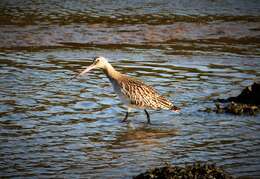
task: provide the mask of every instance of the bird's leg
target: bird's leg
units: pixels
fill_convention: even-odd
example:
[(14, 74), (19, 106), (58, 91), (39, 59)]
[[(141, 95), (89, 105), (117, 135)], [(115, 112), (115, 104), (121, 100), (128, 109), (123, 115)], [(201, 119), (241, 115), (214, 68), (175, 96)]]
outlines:
[(145, 111), (147, 118), (147, 123), (150, 124), (151, 124), (150, 120), (150, 116), (146, 109), (143, 111)]
[(128, 117), (128, 113), (129, 113), (127, 110), (125, 117), (122, 122), (126, 122)]
[(126, 122), (128, 117), (128, 115), (130, 111), (130, 109), (128, 107), (125, 117), (122, 122)]

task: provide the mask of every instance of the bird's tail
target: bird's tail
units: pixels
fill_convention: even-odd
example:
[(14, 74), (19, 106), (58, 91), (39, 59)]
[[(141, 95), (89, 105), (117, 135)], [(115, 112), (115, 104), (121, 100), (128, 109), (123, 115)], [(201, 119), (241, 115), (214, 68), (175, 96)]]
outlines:
[(180, 108), (176, 106), (172, 106), (170, 110), (174, 112), (179, 113), (180, 112)]

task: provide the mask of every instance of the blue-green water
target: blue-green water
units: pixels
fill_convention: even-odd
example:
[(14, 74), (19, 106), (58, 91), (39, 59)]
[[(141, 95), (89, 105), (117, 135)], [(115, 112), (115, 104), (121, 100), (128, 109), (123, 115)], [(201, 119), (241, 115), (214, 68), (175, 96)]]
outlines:
[[(234, 176), (260, 177), (260, 139), (259, 135), (260, 125), (259, 116), (235, 116), (227, 114), (203, 113), (200, 109), (214, 106), (213, 100), (238, 95), (243, 88), (259, 80), (260, 74), (260, 31), (260, 6), (258, 1), (208, 1), (149, 1), (145, 2), (137, 1), (94, 1), (64, 1), (33, 2), (25, 1), (0, 1), (0, 8), (0, 140), (0, 177), (15, 178), (119, 178), (130, 177), (151, 168), (167, 163), (182, 165), (199, 160), (213, 162), (223, 167)], [(150, 111), (152, 125), (146, 125), (146, 117), (143, 111), (135, 111), (130, 115), (131, 124), (121, 122), (125, 114), (125, 110), (113, 91), (108, 80), (102, 72), (97, 70), (79, 79), (70, 79), (91, 63), (88, 59), (94, 56), (106, 56), (114, 67), (123, 73), (139, 78), (155, 88), (182, 108), (181, 113), (177, 114), (167, 111)]]

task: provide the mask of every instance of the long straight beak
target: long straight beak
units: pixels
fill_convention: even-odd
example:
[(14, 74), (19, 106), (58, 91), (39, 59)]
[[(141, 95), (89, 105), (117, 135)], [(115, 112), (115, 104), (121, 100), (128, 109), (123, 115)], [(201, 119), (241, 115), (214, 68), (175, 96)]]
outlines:
[(81, 76), (93, 69), (95, 68), (95, 65), (93, 64), (89, 66), (78, 75), (77, 77)]

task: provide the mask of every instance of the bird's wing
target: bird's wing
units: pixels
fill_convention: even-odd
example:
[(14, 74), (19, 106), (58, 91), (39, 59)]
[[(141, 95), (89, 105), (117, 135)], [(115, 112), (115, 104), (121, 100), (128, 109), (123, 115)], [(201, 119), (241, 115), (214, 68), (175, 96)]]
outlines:
[(173, 105), (169, 100), (159, 94), (155, 89), (150, 86), (145, 84), (141, 81), (132, 78), (128, 78), (120, 81), (121, 91), (129, 100), (131, 105), (140, 107), (141, 108), (161, 109), (170, 109)]

